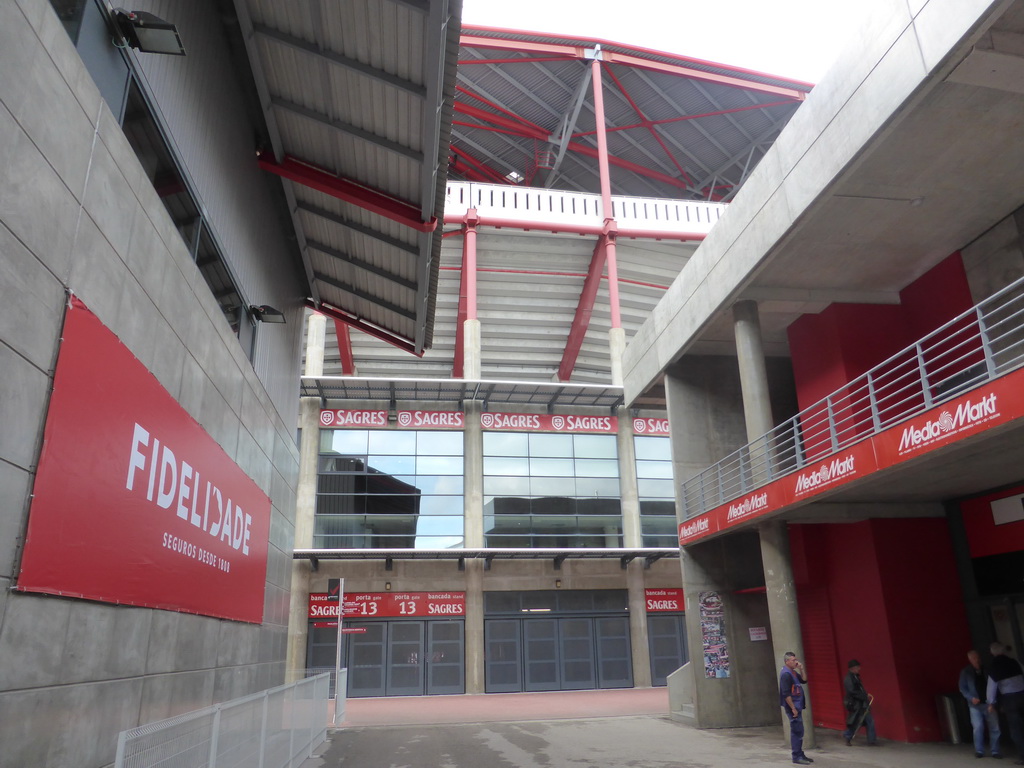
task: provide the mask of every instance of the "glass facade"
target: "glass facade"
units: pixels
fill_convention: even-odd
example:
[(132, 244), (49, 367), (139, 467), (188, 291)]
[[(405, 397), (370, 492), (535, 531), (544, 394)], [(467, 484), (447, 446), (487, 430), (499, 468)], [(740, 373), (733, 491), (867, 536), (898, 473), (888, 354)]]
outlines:
[(388, 430), (321, 430), (315, 526), (313, 546), (319, 548), (448, 548), (463, 546), (463, 434), (459, 432)]
[(483, 432), (484, 537), (486, 547), (623, 547), (618, 461), (615, 435)]
[(674, 547), (678, 545), (675, 511), (675, 500), (670, 441), (669, 437), (651, 436), (634, 436), (642, 542), (643, 547)]

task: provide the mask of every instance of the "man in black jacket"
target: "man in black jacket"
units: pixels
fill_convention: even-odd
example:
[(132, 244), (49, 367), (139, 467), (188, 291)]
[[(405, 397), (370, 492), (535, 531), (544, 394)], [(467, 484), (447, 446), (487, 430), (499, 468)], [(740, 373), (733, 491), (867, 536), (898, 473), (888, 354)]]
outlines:
[(847, 745), (852, 745), (852, 740), (860, 726), (861, 721), (867, 730), (867, 746), (878, 746), (877, 738), (874, 721), (870, 711), (870, 705), (872, 698), (865, 689), (860, 677), (861, 666), (858, 660), (854, 659), (848, 662), (848, 673), (844, 681), (845, 697), (844, 702), (848, 713), (847, 722), (847, 727), (843, 734)]
[(1024, 765), (1024, 673), (1019, 662), (1005, 655), (1006, 648), (1001, 642), (993, 642), (990, 647), (993, 658), (987, 685), (986, 697), (990, 712), (994, 712), (997, 704), (1006, 717), (1012, 739), (1019, 750), (1016, 765)]

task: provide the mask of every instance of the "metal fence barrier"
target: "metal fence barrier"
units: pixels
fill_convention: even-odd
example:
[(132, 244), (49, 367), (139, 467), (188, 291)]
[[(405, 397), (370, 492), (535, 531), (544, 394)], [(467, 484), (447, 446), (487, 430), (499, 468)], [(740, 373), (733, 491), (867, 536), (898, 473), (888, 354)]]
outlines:
[(322, 674), (290, 684), (121, 732), (118, 740), (115, 768), (275, 768), (293, 768), (312, 756), (314, 749), (325, 741), (327, 732), (329, 674)]
[(697, 516), (882, 431), (1024, 365), (1024, 278), (1010, 285), (883, 362), (782, 424), (682, 484), (682, 511), (685, 519)]

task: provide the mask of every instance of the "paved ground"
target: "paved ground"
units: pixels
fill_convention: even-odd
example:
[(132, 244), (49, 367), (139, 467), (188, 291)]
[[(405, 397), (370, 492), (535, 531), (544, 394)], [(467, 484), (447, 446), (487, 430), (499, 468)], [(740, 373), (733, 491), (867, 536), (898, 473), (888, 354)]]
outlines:
[[(667, 715), (667, 696), (664, 689), (615, 691), (349, 700), (343, 725), (330, 731), (329, 740), (302, 768), (579, 768), (742, 768), (792, 765), (781, 727), (701, 731), (671, 720)], [(948, 768), (968, 764), (981, 768), (1011, 765), (1013, 760), (976, 762), (970, 745), (884, 743), (881, 748), (847, 747), (837, 732), (819, 731), (819, 747), (809, 752), (817, 768)]]

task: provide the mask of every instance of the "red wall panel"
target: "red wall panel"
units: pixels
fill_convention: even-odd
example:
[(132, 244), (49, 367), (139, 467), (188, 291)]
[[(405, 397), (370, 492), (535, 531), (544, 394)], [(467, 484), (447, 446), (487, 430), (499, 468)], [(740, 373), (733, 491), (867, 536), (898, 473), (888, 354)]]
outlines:
[[(861, 661), (864, 685), (876, 697), (873, 709), (880, 737), (910, 742), (941, 740), (934, 695), (956, 690), (956, 678), (970, 641), (947, 525), (945, 519), (895, 519), (846, 524), (790, 525), (795, 577), (802, 621), (811, 622), (803, 632), (805, 653), (817, 671), (811, 701), (822, 704), (814, 719), (827, 727), (843, 727), (835, 700), (842, 695), (842, 682), (850, 658)], [(832, 641), (820, 623), (827, 612), (831, 620)]]
[(963, 501), (961, 507), (971, 557), (976, 558), (1024, 550), (1024, 520), (995, 525), (990, 502), (999, 499), (1024, 493), (1024, 485), (1011, 488)]

